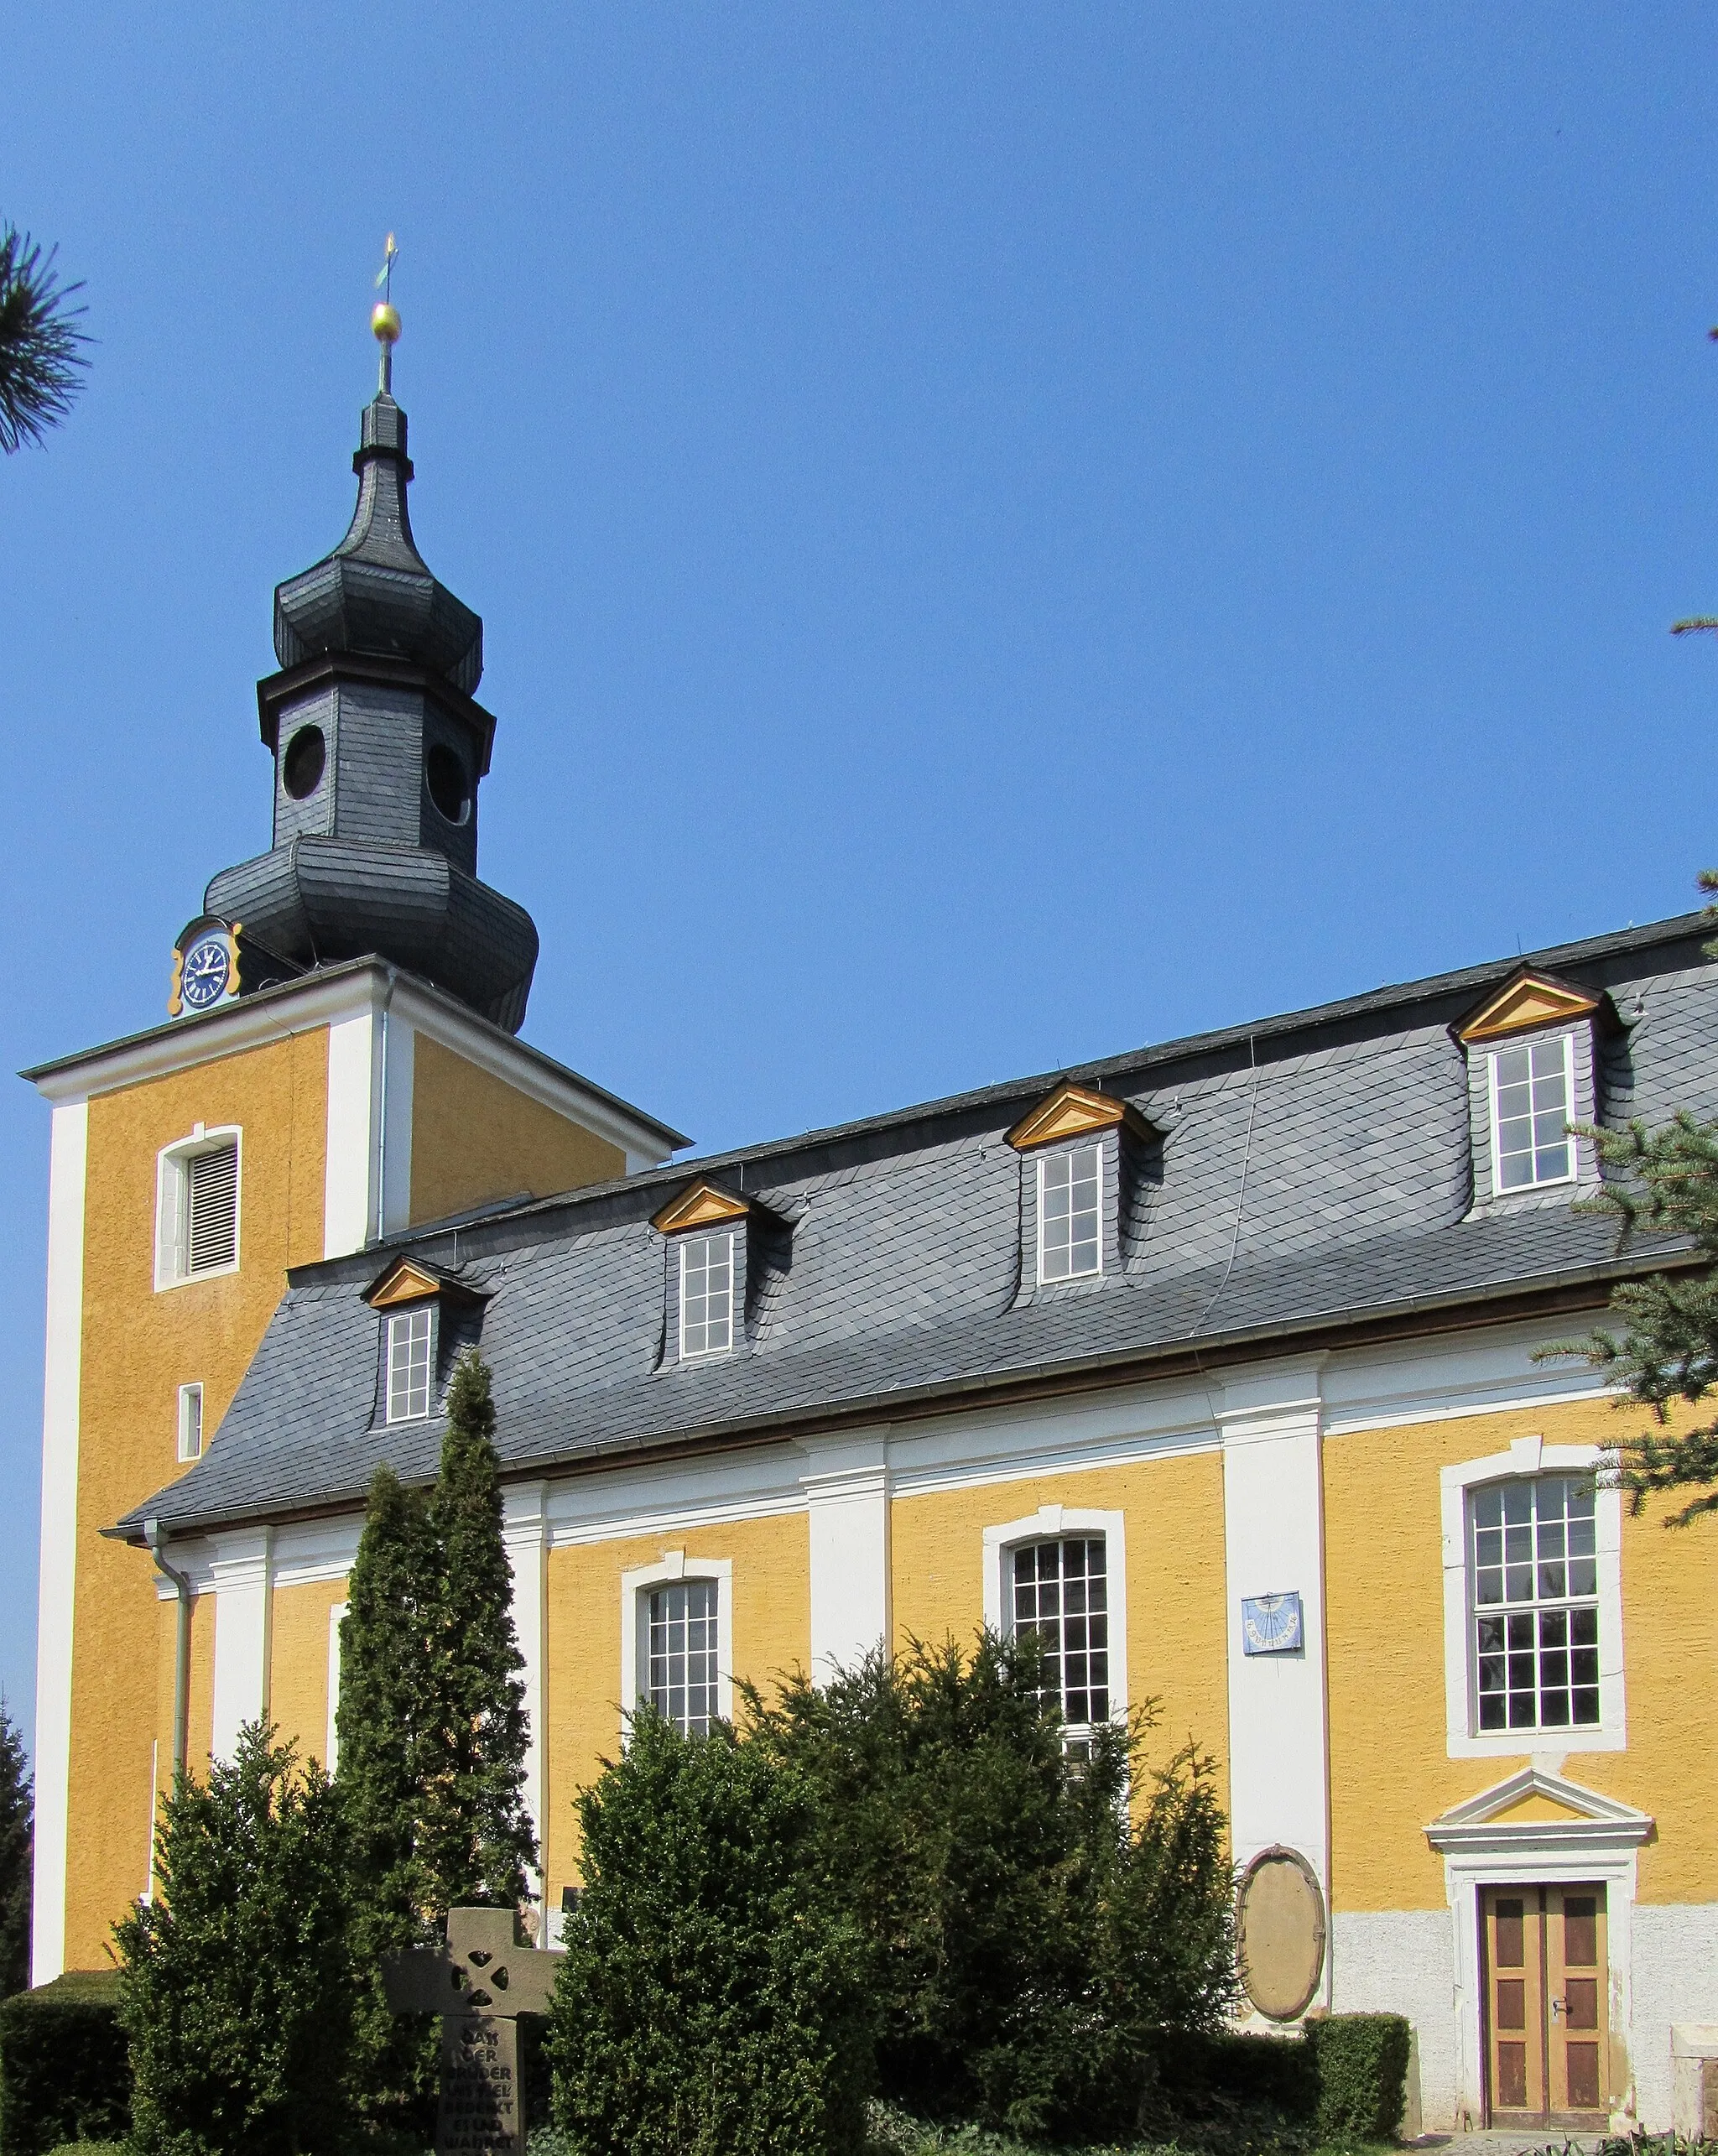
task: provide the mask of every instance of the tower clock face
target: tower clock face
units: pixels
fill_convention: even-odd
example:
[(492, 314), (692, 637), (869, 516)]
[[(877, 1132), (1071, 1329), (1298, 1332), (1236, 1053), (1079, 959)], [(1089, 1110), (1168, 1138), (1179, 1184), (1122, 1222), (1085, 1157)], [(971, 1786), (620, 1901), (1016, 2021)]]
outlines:
[(180, 995), (185, 1006), (194, 1012), (209, 1008), (228, 992), (232, 971), (231, 948), (227, 937), (219, 931), (200, 937), (185, 953), (181, 976)]

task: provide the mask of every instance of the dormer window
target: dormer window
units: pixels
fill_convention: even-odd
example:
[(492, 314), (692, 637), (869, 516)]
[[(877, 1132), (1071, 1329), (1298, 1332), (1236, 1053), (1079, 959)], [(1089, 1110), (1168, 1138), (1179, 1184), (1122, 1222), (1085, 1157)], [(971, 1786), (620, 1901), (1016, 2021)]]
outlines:
[(431, 1358), (431, 1309), (427, 1304), (414, 1309), (393, 1313), (387, 1319), (387, 1373), (386, 1419), (389, 1423), (425, 1418), (430, 1411)]
[(1039, 1159), (1039, 1278), (1047, 1282), (1096, 1273), (1101, 1270), (1102, 1232), (1102, 1157), (1100, 1147), (1090, 1144), (1051, 1154)]
[(437, 1372), (451, 1362), (462, 1346), (476, 1344), (487, 1290), (414, 1258), (398, 1258), (367, 1292), (366, 1299), (381, 1318), (377, 1416), (388, 1424), (424, 1419), (435, 1411), (440, 1392)]
[(1523, 966), (1453, 1029), (1467, 1060), (1476, 1202), (1559, 1202), (1559, 1190), (1596, 1177), (1598, 1171), (1591, 1141), (1576, 1135), (1573, 1127), (1594, 1122), (1597, 1113), (1596, 1029), (1600, 1023), (1620, 1023), (1607, 997)]
[(1022, 1281), (1023, 1289), (1095, 1279), (1121, 1263), (1124, 1247), (1122, 1226), (1145, 1180), (1147, 1160), (1158, 1159), (1157, 1131), (1128, 1102), (1072, 1083), (1063, 1083), (1007, 1133), (1007, 1142), (1022, 1157)]
[(755, 1273), (752, 1242), (758, 1220), (771, 1221), (774, 1216), (711, 1182), (700, 1180), (653, 1216), (652, 1225), (669, 1241), (666, 1328), (670, 1358), (686, 1364), (730, 1355), (744, 1333), (749, 1274)]
[(1492, 1051), (1489, 1055), (1495, 1189), (1501, 1193), (1569, 1181), (1574, 1175), (1574, 1148), (1568, 1127), (1573, 1116), (1573, 1039), (1567, 1034)]

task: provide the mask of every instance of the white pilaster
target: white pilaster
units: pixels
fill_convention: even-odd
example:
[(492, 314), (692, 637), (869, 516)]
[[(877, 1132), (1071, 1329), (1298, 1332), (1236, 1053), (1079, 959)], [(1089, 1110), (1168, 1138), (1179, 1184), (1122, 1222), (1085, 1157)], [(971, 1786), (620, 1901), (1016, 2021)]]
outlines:
[(214, 1537), (211, 1568), (215, 1600), (212, 1753), (216, 1761), (230, 1761), (234, 1755), (242, 1726), (268, 1717), (269, 1695), (273, 1529), (264, 1528)]
[[(513, 1575), (513, 1617), (524, 1667), (522, 1674), (528, 1732), (524, 1798), (539, 1841), (539, 1858), (547, 1846), (546, 1752), (544, 1737), (547, 1650), (546, 1566), (549, 1534), (546, 1484), (540, 1482), (508, 1485), (503, 1492), (503, 1539)], [(544, 1882), (540, 1867), (533, 1883), (533, 1893), (541, 1909)], [(546, 1929), (539, 1928), (539, 1943), (546, 1942)]]
[(409, 1227), (411, 1214), (411, 1167), (415, 1031), (398, 1009), (389, 1009), (381, 1021), (379, 1088), (382, 1105), (378, 1170), (383, 1203), (382, 1233), (388, 1236)]
[[(1317, 1873), (1329, 1911), (1329, 1835), (1320, 1357), (1217, 1378), (1217, 1409), (1224, 1462), (1231, 1832), (1234, 1861), (1243, 1867), (1264, 1849), (1280, 1845), (1297, 1851)], [(1244, 1649), (1242, 1600), (1293, 1591), (1300, 1594), (1304, 1643), (1295, 1652), (1248, 1655)], [(1329, 1955), (1317, 1997), (1330, 2001)]]
[(393, 984), (382, 986), (372, 1007), (330, 1024), (325, 1190), (325, 1257), (341, 1256), (409, 1224), (415, 1029), (393, 1005)]
[(810, 1462), (800, 1477), (809, 1513), (811, 1665), (815, 1679), (825, 1683), (839, 1669), (850, 1668), (891, 1637), (888, 1433), (887, 1428), (800, 1440)]
[(362, 1248), (370, 1238), (373, 1213), (372, 1185), (376, 1042), (377, 1026), (368, 1009), (329, 1026), (325, 1190), (325, 1258), (336, 1258)]
[(88, 1116), (87, 1100), (77, 1097), (55, 1105), (51, 1123), (36, 1700), (32, 1982), (39, 1986), (64, 1970), (81, 1376), (81, 1353)]

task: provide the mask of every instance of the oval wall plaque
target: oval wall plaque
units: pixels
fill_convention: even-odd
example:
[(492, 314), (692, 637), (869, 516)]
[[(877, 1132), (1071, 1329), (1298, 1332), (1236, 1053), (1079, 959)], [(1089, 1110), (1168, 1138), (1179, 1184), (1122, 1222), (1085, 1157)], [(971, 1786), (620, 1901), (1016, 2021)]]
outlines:
[(1294, 1851), (1278, 1846), (1262, 1852), (1247, 1868), (1237, 1896), (1237, 1932), (1241, 1971), (1247, 1996), (1257, 2010), (1271, 2019), (1287, 2022), (1297, 2018), (1313, 2000), (1321, 1976), (1325, 1945), (1325, 1905), (1316, 1876), (1304, 1858)]

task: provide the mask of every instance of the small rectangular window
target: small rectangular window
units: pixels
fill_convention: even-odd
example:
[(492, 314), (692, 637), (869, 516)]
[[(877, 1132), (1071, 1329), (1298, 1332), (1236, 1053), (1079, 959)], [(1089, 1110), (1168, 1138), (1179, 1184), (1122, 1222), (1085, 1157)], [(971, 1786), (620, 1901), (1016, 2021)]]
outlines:
[(178, 1393), (178, 1458), (182, 1462), (195, 1461), (200, 1456), (202, 1447), (203, 1387), (200, 1382), (180, 1386)]
[(1566, 1131), (1571, 1113), (1572, 1040), (1568, 1035), (1493, 1051), (1491, 1057), (1494, 1190), (1500, 1194), (1570, 1180), (1574, 1174), (1573, 1142)]
[(1039, 1541), (1015, 1549), (1013, 1555), (1013, 1627), (1016, 1635), (1038, 1638), (1045, 1651), (1045, 1696), (1056, 1700), (1065, 1724), (1085, 1727), (1109, 1719), (1109, 1696), (1106, 1549), (1101, 1536)]
[(683, 1359), (727, 1351), (732, 1344), (733, 1264), (732, 1233), (684, 1237), (679, 1249), (680, 1353)]
[(387, 1419), (389, 1423), (425, 1417), (430, 1413), (431, 1311), (427, 1306), (390, 1315), (388, 1323)]
[(1039, 1162), (1039, 1279), (1051, 1281), (1096, 1273), (1101, 1270), (1101, 1152), (1093, 1145), (1047, 1156)]
[(1471, 1501), (1471, 1590), (1480, 1731), (1559, 1729), (1596, 1725), (1601, 1721), (1595, 1497), (1592, 1483), (1572, 1476), (1549, 1476), (1488, 1485), (1474, 1491)]
[(677, 1583), (650, 1591), (648, 1606), (648, 1696), (653, 1706), (685, 1734), (705, 1734), (717, 1711), (717, 1582), (705, 1579)]

